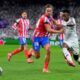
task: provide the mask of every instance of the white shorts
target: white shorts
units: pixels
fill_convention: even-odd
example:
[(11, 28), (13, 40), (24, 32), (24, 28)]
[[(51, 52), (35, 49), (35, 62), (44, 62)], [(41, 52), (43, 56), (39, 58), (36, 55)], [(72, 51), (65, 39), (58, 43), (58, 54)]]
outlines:
[(74, 39), (70, 39), (65, 41), (64, 39), (64, 43), (66, 43), (67, 44), (69, 48), (73, 48), (75, 56), (76, 55), (80, 54), (79, 53), (79, 46), (78, 39), (76, 38)]

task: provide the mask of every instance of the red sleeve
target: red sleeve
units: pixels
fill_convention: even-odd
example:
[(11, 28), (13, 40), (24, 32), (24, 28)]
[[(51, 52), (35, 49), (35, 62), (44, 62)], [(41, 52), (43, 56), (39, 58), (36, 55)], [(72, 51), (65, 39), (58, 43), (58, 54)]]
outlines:
[(13, 29), (17, 30), (18, 22), (19, 24), (20, 19), (17, 19), (16, 21), (12, 26)]

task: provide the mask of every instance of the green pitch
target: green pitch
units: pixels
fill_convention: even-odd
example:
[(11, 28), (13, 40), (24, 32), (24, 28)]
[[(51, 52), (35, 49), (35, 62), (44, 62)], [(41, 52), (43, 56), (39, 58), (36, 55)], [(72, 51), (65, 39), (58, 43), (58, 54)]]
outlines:
[[(33, 56), (34, 62), (35, 63), (29, 64), (28, 64), (24, 54), (24, 52), (22, 52), (12, 57), (11, 62), (8, 62), (7, 57), (7, 53), (10, 52), (19, 46), (20, 45), (2, 45), (4, 46), (0, 46), (0, 65), (3, 69), (3, 74), (0, 76), (0, 80), (80, 80), (80, 67), (76, 62), (76, 67), (74, 68), (67, 65), (64, 60), (61, 49), (59, 48), (61, 47), (51, 47), (51, 59), (49, 67), (51, 71), (51, 73), (43, 73), (42, 71), (44, 60), (45, 55), (45, 51), (41, 48), (41, 58), (36, 60), (36, 58), (35, 60)], [(32, 46), (28, 46), (29, 49)]]

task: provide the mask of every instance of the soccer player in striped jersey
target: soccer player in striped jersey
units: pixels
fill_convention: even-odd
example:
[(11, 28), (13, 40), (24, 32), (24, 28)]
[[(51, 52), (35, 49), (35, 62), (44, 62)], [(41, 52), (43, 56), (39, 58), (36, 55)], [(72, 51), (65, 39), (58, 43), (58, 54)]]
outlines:
[(31, 58), (29, 58), (30, 55), (28, 54), (28, 50), (26, 46), (27, 43), (26, 38), (27, 34), (28, 36), (28, 30), (33, 28), (30, 26), (29, 18), (28, 20), (27, 17), (27, 12), (25, 11), (24, 10), (21, 14), (21, 18), (17, 19), (15, 23), (13, 24), (12, 28), (16, 30), (17, 31), (18, 31), (19, 38), (20, 46), (20, 47), (13, 51), (9, 53), (8, 54), (8, 60), (9, 62), (11, 58), (14, 54), (15, 55), (24, 50), (25, 56), (27, 58), (28, 58), (28, 62), (33, 62)]
[[(62, 45), (64, 41), (64, 33), (60, 33), (62, 34), (59, 34), (60, 45), (62, 48)], [(59, 17), (57, 21), (58, 24), (62, 24), (63, 18), (62, 20), (63, 12), (60, 12), (59, 15)]]
[(41, 57), (40, 56), (40, 46), (41, 46), (45, 49), (46, 53), (44, 65), (43, 70), (43, 72), (47, 72), (45, 73), (49, 72), (48, 67), (50, 60), (50, 52), (51, 54), (50, 49), (50, 45), (48, 35), (50, 33), (59, 33), (63, 32), (63, 29), (57, 30), (55, 30), (51, 28), (53, 20), (52, 16), (53, 12), (53, 6), (49, 4), (48, 4), (45, 6), (44, 13), (39, 19), (36, 25), (36, 27), (34, 31), (33, 38), (33, 49), (30, 50), (30, 54), (34, 53), (32, 54), (37, 58)]

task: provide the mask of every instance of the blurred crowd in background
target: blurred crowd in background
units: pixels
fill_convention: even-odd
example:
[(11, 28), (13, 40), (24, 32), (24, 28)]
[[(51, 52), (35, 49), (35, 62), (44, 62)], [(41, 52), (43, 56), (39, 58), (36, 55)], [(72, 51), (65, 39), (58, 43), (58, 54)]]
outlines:
[[(5, 37), (12, 38), (17, 38), (18, 36), (17, 31), (16, 31), (12, 29), (12, 25), (15, 21), (18, 17), (19, 19), (22, 10), (26, 10), (28, 14), (28, 18), (30, 19), (30, 24), (31, 22), (32, 27), (35, 27), (35, 25), (38, 19), (43, 12), (43, 9), (44, 5), (40, 4), (27, 4), (26, 2), (25, 6), (23, 3), (23, 5), (18, 3), (16, 4), (17, 3), (13, 1), (13, 5), (11, 5), (7, 2), (9, 1), (4, 1), (3, 5), (0, 7), (0, 20), (4, 20), (6, 23), (6, 27), (4, 28), (0, 28), (0, 38), (7, 38)], [(71, 16), (75, 17), (77, 24), (77, 33), (80, 39), (80, 6), (78, 5), (74, 2), (70, 2), (68, 6), (68, 8), (69, 8), (71, 12)], [(61, 5), (55, 5), (54, 8), (55, 6), (54, 13), (54, 17), (58, 16), (59, 13), (62, 8), (66, 6), (57, 7)], [(31, 36), (33, 32), (34, 31), (31, 31), (29, 32), (30, 36), (28, 37), (32, 37)]]

